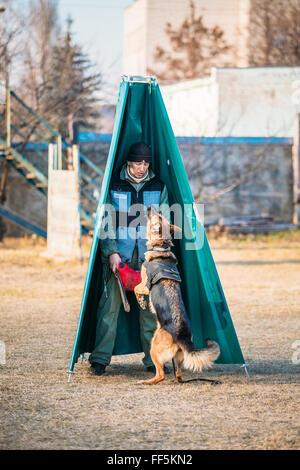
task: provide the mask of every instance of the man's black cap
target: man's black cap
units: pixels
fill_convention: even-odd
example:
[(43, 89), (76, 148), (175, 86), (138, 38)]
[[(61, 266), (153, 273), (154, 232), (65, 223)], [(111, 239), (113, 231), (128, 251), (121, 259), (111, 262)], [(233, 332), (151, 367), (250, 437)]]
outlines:
[(143, 142), (138, 142), (133, 144), (132, 144), (129, 150), (127, 158), (128, 161), (137, 162), (144, 161), (148, 163), (151, 163), (152, 158), (152, 154), (151, 147)]

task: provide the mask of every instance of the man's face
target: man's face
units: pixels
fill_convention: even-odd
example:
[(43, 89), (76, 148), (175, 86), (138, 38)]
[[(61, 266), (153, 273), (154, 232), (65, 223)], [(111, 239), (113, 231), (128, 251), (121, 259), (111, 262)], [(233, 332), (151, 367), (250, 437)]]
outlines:
[(135, 162), (127, 161), (127, 162), (129, 169), (131, 175), (137, 178), (140, 178), (144, 176), (146, 172), (149, 167), (149, 163), (147, 162)]

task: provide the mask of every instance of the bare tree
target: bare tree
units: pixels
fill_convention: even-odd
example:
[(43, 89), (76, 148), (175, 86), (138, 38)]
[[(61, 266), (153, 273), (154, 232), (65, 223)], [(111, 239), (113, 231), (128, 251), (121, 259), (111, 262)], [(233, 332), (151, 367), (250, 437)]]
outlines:
[[(21, 43), (20, 38), (23, 30), (24, 24), (17, 10), (17, 6), (15, 0), (2, 0), (1, 4), (0, 21), (0, 80), (6, 84), (4, 85), (9, 85), (10, 79), (10, 73), (20, 50)], [(0, 204), (4, 204), (6, 197), (6, 187), (10, 168), (8, 163), (4, 160), (1, 162), (0, 175)], [(4, 136), (6, 132), (5, 125), (5, 106), (1, 106), (5, 104), (5, 88), (1, 85), (1, 98), (3, 97), (0, 102), (0, 135)], [(0, 216), (0, 241), (2, 240), (6, 230), (6, 225), (4, 219)]]
[(26, 93), (26, 102), (38, 112), (40, 112), (41, 102), (47, 83), (48, 72), (50, 65), (52, 48), (56, 43), (60, 32), (60, 28), (58, 20), (57, 5), (57, 0), (30, 0), (29, 7), (29, 12), (27, 22), (27, 33), (24, 48), (24, 57), (22, 87), (20, 85), (20, 92), (23, 97)]
[(97, 106), (99, 99), (97, 95), (101, 88), (102, 82), (102, 78), (101, 74), (94, 71), (94, 67), (87, 54), (83, 53), (81, 47), (72, 41), (71, 29), (72, 21), (69, 17), (68, 22), (68, 27), (66, 33), (60, 37), (56, 45), (52, 48), (51, 57), (46, 83), (47, 83), (43, 99), (44, 115), (48, 116), (49, 121), (58, 129), (63, 136), (72, 140), (73, 123), (75, 122), (83, 126), (93, 127), (96, 118), (100, 116)]
[[(209, 74), (211, 68), (217, 64), (221, 56), (224, 57), (231, 47), (225, 39), (223, 30), (217, 25), (211, 28), (205, 26), (202, 16), (195, 16), (195, 3), (191, 0), (189, 15), (184, 20), (178, 29), (174, 28), (170, 22), (166, 23), (165, 31), (170, 41), (171, 51), (169, 52), (159, 46), (155, 49), (154, 60), (158, 65), (153, 69), (148, 68), (148, 73), (154, 74), (162, 81), (167, 81), (198, 78)], [(163, 70), (159, 65), (164, 64)], [(223, 66), (225, 64), (223, 59)]]
[[(57, 0), (30, 0), (28, 23), (28, 37), (25, 45), (24, 56), (24, 66), (23, 79), (18, 91), (20, 95), (33, 109), (66, 138), (72, 139), (73, 123), (77, 122), (82, 125), (91, 124), (91, 120), (96, 119), (99, 115), (95, 108), (97, 100), (95, 94), (100, 89), (101, 83), (101, 75), (93, 71), (93, 66), (89, 59), (88, 55), (84, 54), (80, 46), (73, 42), (71, 30), (72, 20), (68, 18), (67, 25), (67, 30), (63, 31), (58, 21)], [(37, 134), (40, 124), (31, 116), (27, 116), (26, 123), (19, 122), (18, 127), (26, 137), (23, 142), (24, 145), (33, 134)]]
[(284, 65), (295, 66), (300, 65), (300, 0), (268, 0), (252, 0), (250, 12), (250, 38), (249, 42), (250, 50), (250, 66)]
[[(45, 82), (51, 54), (50, 55), (51, 48), (57, 39), (60, 30), (58, 20), (56, 0), (30, 0), (25, 15), (22, 11), (22, 29), (18, 31), (19, 53), (15, 61), (15, 65), (11, 70), (11, 76), (13, 80), (13, 87), (19, 96), (32, 108), (40, 115), (42, 110), (40, 104), (45, 88)], [(24, 113), (24, 108), (16, 101), (12, 100), (12, 107), (14, 127), (18, 130), (15, 139), (21, 138), (22, 146), (20, 149), (22, 151), (28, 141), (33, 135), (37, 136), (40, 123), (32, 115)], [(15, 10), (21, 4), (16, 0), (12, 0), (15, 4)]]
[(1, 5), (3, 9), (0, 14), (0, 79), (4, 81), (8, 81), (9, 72), (15, 59), (20, 51), (20, 37), (23, 31), (24, 25), (24, 21), (22, 21), (21, 17), (18, 13), (16, 3), (14, 0), (2, 0)]

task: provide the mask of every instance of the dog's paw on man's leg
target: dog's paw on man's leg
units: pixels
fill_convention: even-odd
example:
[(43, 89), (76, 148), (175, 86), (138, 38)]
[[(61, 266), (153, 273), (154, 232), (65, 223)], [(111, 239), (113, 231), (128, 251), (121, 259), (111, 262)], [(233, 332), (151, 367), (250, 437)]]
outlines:
[(147, 302), (145, 297), (144, 295), (136, 294), (137, 300), (140, 306), (143, 310), (146, 310), (147, 306)]

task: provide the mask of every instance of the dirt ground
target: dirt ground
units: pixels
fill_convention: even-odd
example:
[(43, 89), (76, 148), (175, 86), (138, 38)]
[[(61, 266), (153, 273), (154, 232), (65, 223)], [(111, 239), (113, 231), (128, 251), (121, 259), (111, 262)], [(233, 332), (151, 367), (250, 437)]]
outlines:
[[(0, 366), (1, 381), (0, 392), (0, 449), (7, 449), (211, 449), (299, 449), (299, 380), (300, 364), (295, 363), (300, 358), (299, 345), (297, 354), (295, 341), (300, 340), (299, 322), (300, 298), (300, 231), (294, 233), (267, 237), (210, 239), (210, 244), (225, 294), (250, 374), (249, 379), (238, 365), (216, 365), (204, 377), (218, 378), (223, 384), (215, 386), (199, 382), (178, 385), (170, 374), (160, 385), (146, 387), (136, 383), (150, 374), (143, 371), (140, 355), (114, 357), (106, 375), (99, 377), (88, 376), (88, 361), (77, 362), (71, 383), (67, 384), (67, 375), (77, 324), (89, 254), (89, 240), (84, 241), (84, 262), (54, 262), (39, 255), (45, 251), (45, 242), (38, 239), (6, 239), (0, 246), (1, 281), (0, 290), (0, 339), (6, 346), (6, 362)], [(184, 373), (184, 378), (195, 378), (200, 374)]]

